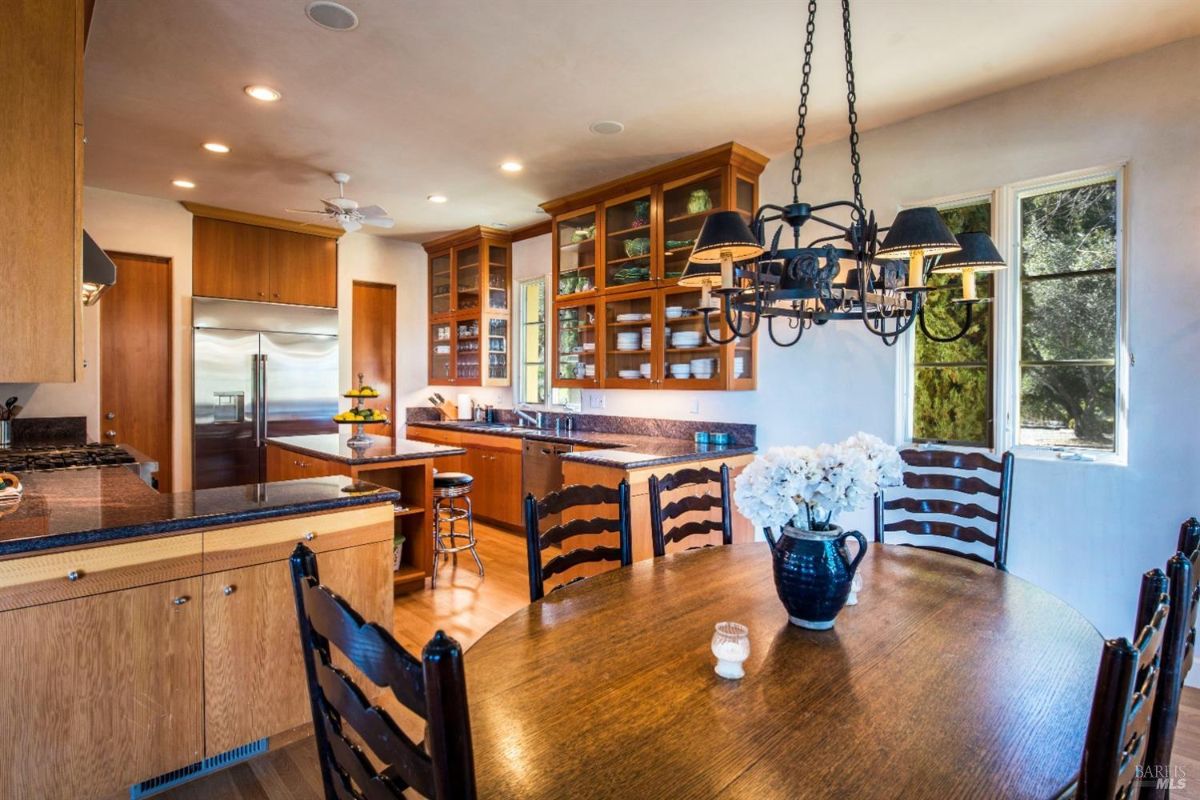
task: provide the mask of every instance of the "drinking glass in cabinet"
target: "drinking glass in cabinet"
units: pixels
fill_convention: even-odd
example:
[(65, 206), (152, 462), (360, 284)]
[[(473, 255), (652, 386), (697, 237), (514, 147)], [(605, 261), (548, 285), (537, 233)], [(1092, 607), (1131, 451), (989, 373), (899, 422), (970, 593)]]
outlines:
[(503, 380), (508, 378), (508, 356), (507, 351), (508, 321), (504, 319), (489, 319), (488, 324), (488, 379)]
[(452, 344), (451, 340), (452, 332), (451, 323), (442, 323), (431, 326), (431, 348), (430, 373), (432, 379), (447, 379), (451, 378)]
[(431, 292), (431, 313), (435, 315), (451, 312), (451, 260), (449, 254), (432, 258), (430, 262)]
[(488, 245), (488, 278), (487, 282), (488, 298), (488, 308), (494, 310), (507, 310), (509, 306), (508, 293), (509, 268), (508, 264), (509, 252), (507, 248), (494, 245)]
[(595, 232), (596, 228), (595, 215), (590, 213), (562, 221), (558, 223), (558, 294), (563, 295), (585, 292), (595, 288), (596, 252)]
[(457, 301), (456, 310), (460, 311), (478, 309), (480, 305), (480, 249), (477, 245), (457, 250), (456, 289), (456, 295)]

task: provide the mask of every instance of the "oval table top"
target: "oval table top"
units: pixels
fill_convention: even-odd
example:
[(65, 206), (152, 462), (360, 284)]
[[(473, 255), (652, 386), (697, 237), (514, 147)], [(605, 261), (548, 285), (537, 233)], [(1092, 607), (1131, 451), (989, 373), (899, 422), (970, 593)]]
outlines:
[[(844, 608), (831, 632), (808, 631), (790, 625), (774, 590), (770, 555), (765, 542), (687, 551), (600, 575), (557, 591), (506, 619), (468, 650), (465, 660), (479, 797), (551, 798), (1050, 797), (1072, 782), (1077, 773), (1102, 643), (1101, 635), (1078, 612), (1047, 592), (1009, 574), (962, 559), (907, 547), (872, 545), (861, 566), (864, 586), (857, 605)], [(744, 678), (733, 682), (716, 677), (710, 645), (715, 622), (740, 621), (750, 629), (751, 649)]]

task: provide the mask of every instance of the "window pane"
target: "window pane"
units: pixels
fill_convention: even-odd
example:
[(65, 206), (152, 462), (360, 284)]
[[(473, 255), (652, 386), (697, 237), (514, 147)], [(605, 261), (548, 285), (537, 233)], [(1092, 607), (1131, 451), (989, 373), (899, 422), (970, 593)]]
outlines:
[[(915, 327), (913, 438), (985, 446), (991, 443), (991, 419), (990, 373), (992, 304), (983, 302), (972, 309), (973, 322), (966, 335), (954, 342), (935, 342)], [(961, 295), (961, 275), (934, 273), (928, 285), (949, 287), (946, 291), (929, 293), (926, 297), (925, 322), (932, 335), (946, 337), (958, 332), (965, 317), (965, 307), (952, 301)], [(991, 232), (991, 204), (989, 200), (939, 210), (949, 227), (955, 234), (974, 231)], [(993, 297), (992, 273), (978, 273), (976, 277), (978, 297)]]
[(1113, 449), (1115, 432), (1115, 366), (1099, 366), (1053, 365), (1023, 368), (1021, 380), (1021, 420), (1020, 443), (1027, 445)]
[[(1116, 395), (1117, 252), (1117, 203), (1115, 179), (1109, 178), (1093, 184), (1027, 196), (1020, 199), (1021, 352), (1019, 444), (1113, 449), (1115, 441)], [(1071, 364), (1082, 359), (1100, 364)]]
[(1040, 275), (1087, 270), (1116, 268), (1116, 220), (1117, 208), (1115, 179), (1108, 179), (1100, 183), (1024, 197), (1021, 201), (1021, 259), (1022, 275)]
[(985, 444), (989, 439), (990, 424), (988, 419), (989, 397), (988, 369), (986, 365), (973, 367), (918, 367), (916, 371), (913, 426), (915, 438), (956, 443)]
[(1053, 361), (1087, 359), (1114, 359), (1116, 349), (1116, 317), (1115, 313), (1116, 273), (1095, 275), (1067, 276), (1022, 282), (1022, 360), (1027, 361)]

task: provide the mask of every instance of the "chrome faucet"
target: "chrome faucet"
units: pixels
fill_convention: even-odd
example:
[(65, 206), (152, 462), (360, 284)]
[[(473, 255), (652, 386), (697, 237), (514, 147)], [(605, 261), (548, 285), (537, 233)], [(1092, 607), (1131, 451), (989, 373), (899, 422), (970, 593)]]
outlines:
[(518, 406), (514, 408), (514, 412), (523, 423), (527, 423), (540, 430), (543, 426), (543, 415), (541, 411), (536, 411), (531, 415)]

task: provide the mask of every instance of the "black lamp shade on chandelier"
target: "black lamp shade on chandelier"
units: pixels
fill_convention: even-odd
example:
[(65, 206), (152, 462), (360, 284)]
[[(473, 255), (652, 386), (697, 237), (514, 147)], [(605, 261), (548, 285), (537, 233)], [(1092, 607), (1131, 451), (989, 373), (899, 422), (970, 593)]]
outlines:
[(741, 213), (734, 211), (718, 211), (709, 215), (705, 220), (684, 270), (678, 281), (679, 285), (704, 288), (706, 304), (708, 290), (716, 286), (729, 289), (733, 286), (733, 262), (757, 258), (763, 253), (763, 248), (750, 229)]
[(929, 256), (957, 251), (960, 245), (936, 208), (932, 207), (919, 207), (902, 210), (898, 213), (877, 253), (878, 258), (907, 258), (918, 252), (925, 256)]
[(960, 233), (956, 238), (961, 248), (958, 252), (951, 253), (943, 257), (931, 271), (935, 272), (954, 273), (970, 269), (977, 271), (995, 271), (1005, 269), (1006, 264), (989, 235), (981, 232)]

